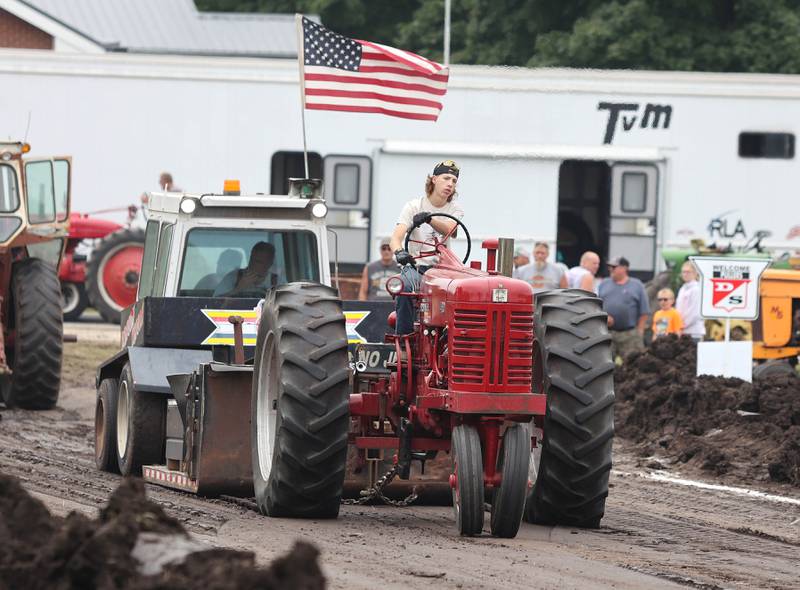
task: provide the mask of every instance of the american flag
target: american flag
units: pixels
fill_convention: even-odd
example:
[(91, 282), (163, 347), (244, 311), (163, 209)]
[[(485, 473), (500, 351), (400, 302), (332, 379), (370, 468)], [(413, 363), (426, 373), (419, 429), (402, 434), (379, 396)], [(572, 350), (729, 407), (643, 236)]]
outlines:
[(351, 39), (331, 31), (302, 16), (302, 54), (300, 59), (304, 104), (307, 109), (378, 113), (404, 118), (436, 121), (442, 108), (441, 98), (446, 94), (449, 71), (441, 65), (410, 52), (371, 42)]

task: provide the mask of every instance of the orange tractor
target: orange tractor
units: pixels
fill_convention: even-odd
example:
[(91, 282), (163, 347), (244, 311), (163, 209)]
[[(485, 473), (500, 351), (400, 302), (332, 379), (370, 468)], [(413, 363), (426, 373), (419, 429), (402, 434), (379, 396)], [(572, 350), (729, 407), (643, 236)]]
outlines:
[(760, 290), (760, 317), (752, 323), (753, 331), (753, 359), (757, 364), (752, 372), (755, 378), (773, 375), (795, 373), (800, 351), (800, 270), (791, 270), (766, 269), (761, 277)]

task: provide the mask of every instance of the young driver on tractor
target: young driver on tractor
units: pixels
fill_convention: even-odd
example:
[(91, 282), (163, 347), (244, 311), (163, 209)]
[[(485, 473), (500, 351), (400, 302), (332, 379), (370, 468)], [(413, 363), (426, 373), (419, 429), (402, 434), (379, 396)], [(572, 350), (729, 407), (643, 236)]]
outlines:
[[(437, 256), (423, 257), (415, 267), (415, 260), (422, 252), (420, 244), (426, 241), (430, 243), (434, 235), (440, 239), (454, 229), (456, 222), (444, 217), (431, 218), (434, 213), (444, 213), (462, 220), (464, 213), (459, 204), (455, 202), (457, 184), (459, 176), (459, 168), (453, 160), (445, 160), (435, 166), (431, 175), (427, 176), (425, 187), (425, 196), (408, 201), (403, 208), (391, 238), (391, 247), (400, 266), (404, 285), (404, 291), (409, 292), (417, 291), (422, 273), (437, 262)], [(414, 300), (409, 297), (396, 297), (396, 334), (408, 334), (412, 332), (414, 320)], [(411, 226), (419, 226), (412, 232), (408, 252), (403, 246), (403, 241), (408, 230)]]

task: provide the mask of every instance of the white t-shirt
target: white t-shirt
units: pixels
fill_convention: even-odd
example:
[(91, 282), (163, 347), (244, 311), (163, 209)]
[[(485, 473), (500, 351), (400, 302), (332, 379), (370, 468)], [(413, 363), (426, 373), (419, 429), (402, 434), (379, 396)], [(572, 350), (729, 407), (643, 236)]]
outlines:
[[(461, 220), (464, 214), (462, 208), (454, 201), (447, 202), (441, 207), (435, 207), (426, 196), (408, 201), (400, 213), (397, 223), (410, 228), (413, 223), (413, 217), (419, 212), (442, 213), (448, 214)], [(422, 242), (424, 241), (431, 242), (435, 235), (440, 241), (443, 236), (428, 224), (424, 224), (412, 231), (408, 251), (413, 256), (418, 256), (422, 246), (414, 241)], [(437, 262), (438, 257), (433, 256), (420, 259), (418, 263), (424, 265), (432, 265)], [(425, 247), (425, 251), (431, 248)]]
[(589, 270), (581, 266), (576, 266), (569, 269), (567, 273), (568, 288), (580, 288), (581, 283), (583, 278), (586, 274), (590, 274)]
[(683, 284), (679, 290), (676, 301), (675, 307), (680, 314), (683, 321), (683, 333), (693, 336), (705, 336), (705, 324), (701, 314), (701, 302), (700, 285), (698, 281), (690, 281)]

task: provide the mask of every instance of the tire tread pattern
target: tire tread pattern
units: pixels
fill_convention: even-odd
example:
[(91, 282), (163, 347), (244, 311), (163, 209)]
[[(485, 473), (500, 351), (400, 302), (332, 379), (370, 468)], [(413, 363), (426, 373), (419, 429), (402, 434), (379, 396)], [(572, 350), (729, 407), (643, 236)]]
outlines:
[(544, 426), (544, 437), (538, 475), (527, 503), (525, 517), (531, 523), (597, 528), (604, 514), (612, 461), (613, 421), (613, 363), (611, 359), (611, 344), (602, 303), (592, 294), (576, 289), (548, 291), (537, 296), (534, 320), (535, 331), (540, 350), (547, 404)]
[(258, 456), (256, 407), (258, 380), (253, 379), (253, 449), (254, 483), (257, 502), (261, 511), (269, 516), (311, 518), (334, 518), (338, 516), (343, 488), (346, 465), (349, 423), (349, 379), (345, 322), (341, 301), (334, 289), (317, 283), (291, 283), (278, 286), (270, 292), (263, 308), (259, 329), (254, 372), (258, 376), (261, 363), (270, 361), (264, 357), (264, 346), (269, 334), (273, 334), (281, 373), (278, 382), (276, 423), (272, 465), (268, 479), (264, 480), (260, 472)]
[(60, 285), (55, 268), (38, 258), (28, 258), (14, 264), (12, 272), (12, 291), (14, 315), (13, 324), (16, 332), (11, 364), (13, 372), (8, 388), (4, 387), (6, 403), (30, 410), (45, 410), (55, 406), (59, 395), (63, 354), (63, 323)]

